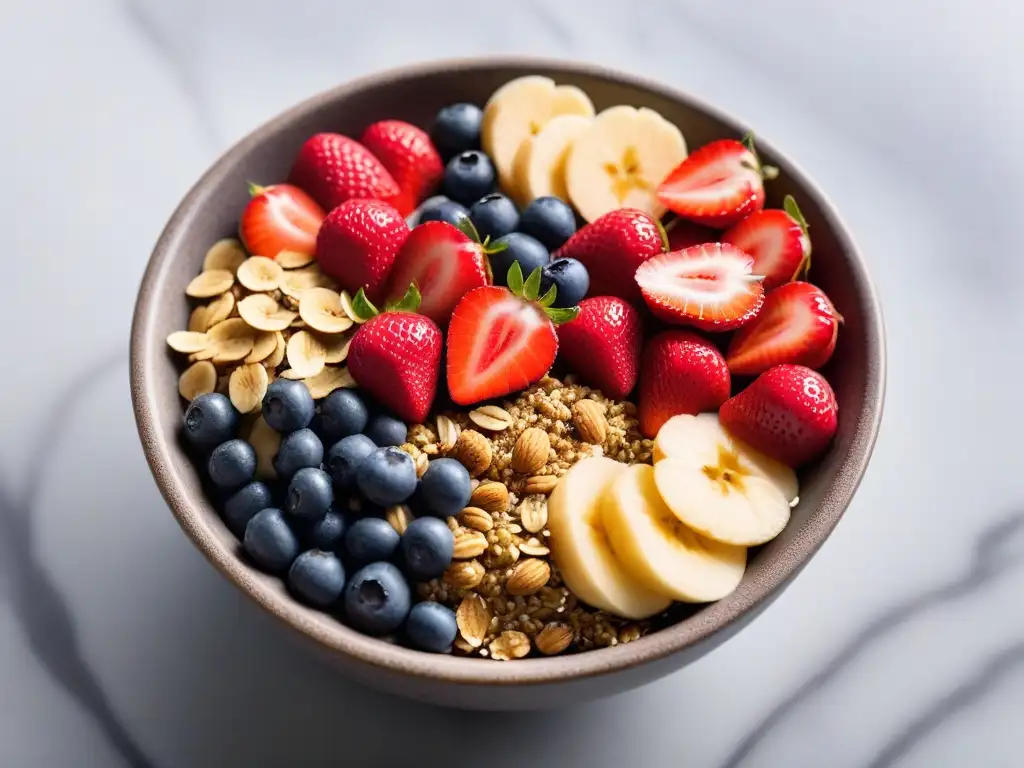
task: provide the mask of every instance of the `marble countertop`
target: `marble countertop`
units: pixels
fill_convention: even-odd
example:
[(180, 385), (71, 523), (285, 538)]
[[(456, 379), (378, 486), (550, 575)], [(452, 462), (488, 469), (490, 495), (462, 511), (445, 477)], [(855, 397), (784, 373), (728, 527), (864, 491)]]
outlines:
[[(343, 2), (253, 0), (13, 0), (0, 6), (0, 79), (5, 105), (0, 137), (5, 173), (0, 198), (11, 356), (2, 384), (0, 470), (0, 765), (18, 768), (79, 766), (550, 765), (683, 765), (713, 768), (941, 768), (1018, 766), (1016, 725), (1024, 698), (1024, 494), (1019, 443), (1024, 421), (1014, 385), (1024, 376), (1019, 330), (1024, 318), (1020, 229), (1024, 60), (1018, 34), (1024, 8), (1011, 0), (932, 0), (926, 12), (913, 0), (818, 3), (811, 0), (615, 3), (610, 0), (366, 4), (356, 20)], [(501, 715), (455, 713), (368, 693), (328, 673), (204, 562), (166, 511), (140, 451), (128, 397), (127, 338), (135, 290), (156, 235), (180, 197), (218, 153), (257, 124), (299, 99), (358, 74), (415, 60), (488, 52), (543, 54), (601, 62), (685, 87), (741, 115), (802, 163), (839, 205), (864, 250), (885, 304), (890, 359), (887, 409), (874, 461), (847, 516), (816, 559), (769, 611), (723, 647), (669, 678), (624, 695), (554, 713)]]

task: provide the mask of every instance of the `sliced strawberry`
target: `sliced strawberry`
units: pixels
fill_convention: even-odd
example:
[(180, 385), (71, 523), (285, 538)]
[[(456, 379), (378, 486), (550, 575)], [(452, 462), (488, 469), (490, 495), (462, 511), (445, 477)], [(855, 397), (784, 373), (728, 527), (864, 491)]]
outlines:
[(447, 324), (457, 303), (468, 291), (492, 283), (485, 247), (449, 223), (438, 221), (428, 221), (414, 228), (399, 251), (390, 273), (388, 299), (399, 299), (411, 283), (415, 283), (422, 298), (419, 311), (443, 327)]
[(753, 321), (738, 331), (731, 341), (726, 357), (730, 371), (735, 375), (757, 375), (776, 365), (785, 363), (802, 365), (811, 368), (819, 368), (829, 360), (835, 348), (840, 320), (840, 316), (824, 292), (819, 288), (807, 282), (790, 282), (768, 293), (761, 310)]
[(689, 156), (667, 176), (658, 188), (657, 195), (661, 203), (682, 218), (711, 227), (724, 228), (763, 208), (765, 199), (763, 179), (773, 177), (777, 171), (773, 168), (761, 166), (753, 145), (752, 138), (748, 137), (744, 142), (728, 139), (711, 142)]
[(694, 246), (721, 241), (721, 235), (719, 231), (711, 228), (696, 224), (681, 218), (674, 218), (665, 228), (668, 238), (668, 251), (680, 250)]
[(752, 214), (725, 232), (720, 241), (736, 246), (754, 259), (753, 272), (764, 277), (764, 287), (767, 292), (806, 273), (810, 266), (811, 242), (807, 232), (806, 221), (792, 196), (786, 196), (784, 203), (785, 210), (772, 209), (759, 211)]
[(266, 187), (249, 184), (251, 199), (244, 210), (239, 224), (239, 233), (243, 243), (251, 254), (275, 258), (280, 251), (292, 251), (310, 255), (315, 254), (317, 233), (325, 217), (325, 212), (310, 196), (296, 186), (285, 184), (279, 184)]
[(654, 315), (669, 323), (687, 325), (708, 331), (725, 331), (737, 329), (750, 321), (758, 312), (764, 299), (764, 292), (759, 277), (752, 274), (752, 258), (736, 248), (726, 244), (713, 243), (698, 246), (657, 256), (643, 263), (636, 271), (636, 281), (648, 306)]

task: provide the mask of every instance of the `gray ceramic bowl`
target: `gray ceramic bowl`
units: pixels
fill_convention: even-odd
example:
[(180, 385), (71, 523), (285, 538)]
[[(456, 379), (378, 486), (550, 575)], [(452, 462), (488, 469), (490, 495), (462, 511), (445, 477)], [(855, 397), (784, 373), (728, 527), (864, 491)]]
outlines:
[(863, 261), (837, 212), (807, 175), (763, 138), (758, 141), (762, 157), (782, 170), (780, 178), (769, 185), (769, 206), (778, 207), (785, 193), (796, 195), (810, 225), (815, 247), (813, 279), (829, 294), (846, 319), (828, 373), (840, 403), (839, 433), (832, 448), (819, 463), (802, 474), (801, 502), (781, 536), (753, 554), (741, 586), (725, 600), (700, 608), (676, 624), (626, 645), (563, 657), (532, 659), (503, 663), (420, 653), (357, 634), (323, 613), (304, 608), (289, 597), (280, 581), (253, 569), (238, 557), (238, 543), (201, 492), (199, 476), (176, 440), (183, 408), (177, 393), (178, 370), (164, 342), (168, 333), (185, 327), (188, 310), (183, 289), (200, 268), (205, 250), (217, 239), (234, 234), (247, 197), (246, 180), (283, 180), (301, 143), (316, 131), (334, 131), (356, 136), (373, 120), (397, 117), (425, 127), (442, 105), (459, 101), (483, 104), (492, 91), (514, 77), (537, 72), (585, 89), (599, 109), (621, 103), (651, 107), (681, 127), (691, 148), (717, 138), (742, 136), (749, 126), (717, 109), (673, 88), (591, 66), (546, 60), (476, 59), (430, 63), (363, 78), (312, 98), (262, 126), (231, 149), (198, 181), (173, 215), (154, 250), (140, 289), (132, 328), (130, 376), (134, 408), (142, 444), (158, 486), (185, 533), (214, 566), (260, 606), (281, 620), (340, 671), (373, 687), (427, 701), (462, 707), (511, 709), (553, 706), (616, 693), (658, 678), (694, 660), (735, 634), (773, 601), (823, 544), (848, 506), (869, 461), (882, 413), (885, 370), (883, 327), (878, 300)]

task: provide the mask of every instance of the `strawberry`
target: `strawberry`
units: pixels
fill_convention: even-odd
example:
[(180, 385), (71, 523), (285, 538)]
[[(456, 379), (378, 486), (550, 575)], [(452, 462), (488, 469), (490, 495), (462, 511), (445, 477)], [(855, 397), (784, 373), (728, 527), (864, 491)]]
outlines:
[[(422, 296), (422, 301), (419, 311), (442, 326), (446, 326), (456, 305), (463, 296), (471, 290), (492, 283), (488, 257), (488, 249), (467, 233), (446, 222), (428, 221), (414, 228), (397, 255), (391, 272), (388, 295), (393, 298), (400, 297), (409, 284), (415, 282)], [(470, 225), (466, 228), (475, 234)]]
[(402, 193), (395, 180), (377, 158), (360, 143), (348, 137), (333, 133), (319, 133), (307, 140), (300, 149), (289, 174), (289, 181), (309, 193), (325, 210), (329, 211), (346, 201), (353, 198), (376, 199), (393, 203)]
[(367, 127), (360, 139), (361, 143), (381, 162), (397, 183), (402, 193), (395, 206), (402, 214), (407, 216), (438, 187), (444, 172), (444, 165), (439, 154), (426, 132), (415, 126), (401, 120), (385, 120), (376, 122)]
[(410, 231), (404, 217), (391, 205), (380, 200), (354, 199), (343, 203), (332, 210), (325, 219), (317, 237), (316, 257), (322, 270), (352, 294), (363, 288), (371, 301), (377, 301), (385, 291), (387, 278), (398, 251), (409, 236)]
[(635, 279), (648, 306), (655, 315), (669, 323), (693, 326), (706, 331), (725, 331), (737, 328), (750, 321), (757, 313), (764, 299), (764, 293), (759, 277), (751, 274), (752, 258), (734, 247), (726, 244), (712, 243), (668, 253), (648, 260), (637, 269)]
[(442, 335), (436, 324), (416, 311), (420, 297), (412, 285), (402, 300), (379, 313), (361, 290), (353, 301), (353, 307), (358, 314), (369, 319), (359, 327), (351, 341), (347, 360), (349, 372), (358, 385), (398, 417), (411, 424), (421, 423), (428, 416), (437, 390), (442, 346)]
[(249, 184), (251, 198), (244, 210), (240, 221), (239, 232), (242, 242), (250, 253), (274, 258), (282, 251), (291, 251), (311, 255), (315, 253), (316, 237), (325, 216), (323, 209), (304, 191), (293, 185), (281, 184), (265, 187)]
[(680, 218), (675, 218), (665, 227), (668, 238), (668, 250), (673, 251), (685, 249), (697, 245), (721, 241), (721, 233), (717, 230), (699, 225)]
[(806, 274), (810, 266), (811, 244), (807, 231), (808, 226), (794, 198), (787, 195), (784, 201), (784, 210), (772, 209), (755, 212), (725, 232), (720, 240), (742, 250), (754, 259), (753, 272), (764, 277), (764, 287), (766, 292)]
[(757, 375), (778, 364), (786, 363), (803, 365), (810, 368), (820, 368), (830, 359), (835, 347), (841, 318), (824, 292), (819, 288), (807, 282), (790, 282), (768, 293), (757, 317), (737, 332), (730, 342), (726, 357), (731, 372), (735, 375)]
[(578, 308), (565, 309), (550, 307), (556, 292), (551, 288), (542, 298), (538, 298), (541, 274), (538, 266), (525, 282), (518, 262), (513, 262), (508, 274), (508, 288), (497, 286), (479, 287), (466, 294), (455, 307), (448, 330), (446, 367), (449, 393), (454, 402), (464, 406), (520, 390), (541, 379), (550, 369), (556, 358), (558, 342), (554, 322), (570, 322), (578, 315)]
[(609, 398), (624, 399), (633, 389), (637, 381), (643, 341), (642, 321), (639, 312), (630, 304), (619, 297), (599, 296), (585, 299), (579, 304), (579, 317), (558, 327), (559, 354), (572, 370), (578, 373), (587, 384), (599, 389)]
[(761, 165), (753, 145), (753, 138), (750, 134), (741, 141), (725, 139), (712, 142), (699, 149), (688, 157), (668, 175), (657, 189), (657, 197), (662, 204), (682, 218), (711, 227), (724, 228), (763, 208), (765, 200), (763, 180), (776, 177), (778, 169)]
[(667, 246), (667, 237), (659, 222), (646, 213), (635, 209), (622, 208), (608, 212), (576, 232), (555, 253), (551, 259), (573, 258), (581, 262), (587, 269), (590, 279), (590, 295), (616, 296), (635, 303), (640, 303), (641, 295), (633, 278), (637, 268), (648, 259), (665, 251)]
[(818, 457), (830, 444), (837, 430), (838, 405), (833, 390), (822, 375), (804, 366), (783, 364), (768, 369), (741, 392), (724, 403), (719, 412), (720, 421), (727, 430), (753, 447), (793, 468), (799, 467)]
[(671, 329), (657, 334), (649, 340), (643, 352), (638, 399), (638, 410), (640, 430), (645, 437), (653, 439), (666, 421), (675, 414), (696, 414), (717, 409), (729, 398), (731, 382), (728, 368), (722, 354), (710, 341), (689, 330)]

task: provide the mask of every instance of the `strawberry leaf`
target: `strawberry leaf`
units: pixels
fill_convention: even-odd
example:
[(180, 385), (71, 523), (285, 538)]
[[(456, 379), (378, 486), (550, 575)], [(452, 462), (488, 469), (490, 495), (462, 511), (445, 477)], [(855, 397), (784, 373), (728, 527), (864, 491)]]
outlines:
[(356, 295), (352, 300), (352, 307), (354, 312), (362, 319), (367, 320), (379, 314), (379, 312), (372, 302), (366, 296), (363, 288), (361, 286)]
[(508, 272), (507, 277), (507, 285), (514, 295), (519, 296), (523, 296), (524, 286), (524, 280), (521, 267), (518, 261), (514, 261)]
[(577, 318), (581, 309), (577, 306), (576, 307), (564, 308), (546, 307), (544, 311), (551, 320), (556, 324), (561, 324), (573, 321)]
[(808, 232), (809, 226), (804, 216), (795, 199), (792, 195), (786, 195), (783, 202), (783, 207), (786, 213), (790, 215), (801, 227), (805, 234)]
[(266, 188), (260, 185), (256, 184), (252, 182), (247, 182), (248, 190), (251, 197), (256, 197), (264, 192)]
[(456, 226), (460, 231), (475, 242), (480, 243), (480, 236), (472, 221), (468, 215), (461, 215)]
[(776, 178), (779, 174), (779, 169), (773, 166), (767, 166), (762, 164), (756, 149), (754, 133), (750, 131), (743, 138), (741, 142), (744, 146), (755, 158), (755, 164), (752, 165), (746, 162), (740, 162), (743, 166), (758, 173), (765, 180), (771, 180)]
[(525, 298), (530, 301), (535, 301), (538, 299), (541, 280), (541, 267), (536, 267), (527, 279), (524, 285), (523, 293)]
[(556, 285), (552, 284), (547, 291), (538, 301), (540, 306), (546, 308), (551, 306), (557, 297), (557, 289)]
[(415, 282), (411, 282), (403, 297), (396, 302), (390, 303), (385, 307), (389, 311), (393, 311), (416, 312), (420, 305), (422, 297)]
[(663, 252), (667, 252), (670, 250), (668, 234), (663, 224), (659, 219), (654, 219), (661, 239)]

